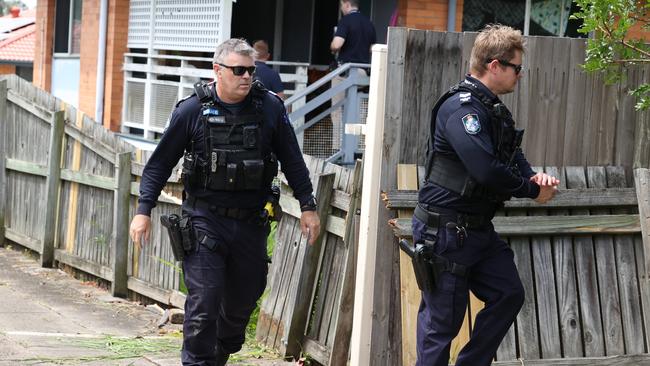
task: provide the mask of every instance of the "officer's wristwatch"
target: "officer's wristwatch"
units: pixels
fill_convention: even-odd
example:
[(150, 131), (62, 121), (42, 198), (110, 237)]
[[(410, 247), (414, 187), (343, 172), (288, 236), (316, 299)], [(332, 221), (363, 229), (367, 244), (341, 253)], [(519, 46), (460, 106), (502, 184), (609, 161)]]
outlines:
[(301, 212), (310, 211), (316, 211), (317, 209), (317, 202), (315, 197), (313, 195), (305, 204), (301, 205), (300, 210), (301, 208)]

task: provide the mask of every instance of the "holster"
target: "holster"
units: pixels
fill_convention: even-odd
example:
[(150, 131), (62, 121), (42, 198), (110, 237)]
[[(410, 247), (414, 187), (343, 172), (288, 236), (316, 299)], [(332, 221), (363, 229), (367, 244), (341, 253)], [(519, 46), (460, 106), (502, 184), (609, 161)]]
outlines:
[(171, 214), (169, 215), (161, 215), (161, 223), (167, 230), (169, 236), (173, 254), (176, 261), (182, 261), (184, 258), (184, 254), (193, 250), (196, 241), (191, 221), (189, 216), (183, 216), (182, 218), (176, 214)]
[(467, 271), (466, 266), (451, 262), (446, 258), (439, 255), (434, 252), (434, 243), (429, 241), (415, 243), (415, 247), (411, 247), (406, 240), (400, 240), (399, 245), (404, 252), (411, 257), (417, 284), (419, 289), (423, 291), (433, 292), (437, 289), (440, 278), (443, 272), (447, 271), (455, 275), (462, 277), (467, 276)]
[(434, 254), (433, 251), (433, 245), (424, 244), (420, 243), (416, 243), (412, 259), (413, 266), (418, 287), (422, 291), (433, 292), (437, 287), (437, 283), (440, 273), (434, 264), (431, 259)]

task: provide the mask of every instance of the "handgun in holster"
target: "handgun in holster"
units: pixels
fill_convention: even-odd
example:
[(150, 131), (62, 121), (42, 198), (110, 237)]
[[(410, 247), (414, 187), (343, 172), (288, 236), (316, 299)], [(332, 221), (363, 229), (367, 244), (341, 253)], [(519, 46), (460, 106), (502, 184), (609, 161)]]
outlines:
[(195, 244), (193, 227), (189, 216), (183, 216), (182, 218), (176, 214), (171, 214), (169, 215), (161, 215), (161, 223), (167, 230), (169, 236), (173, 254), (176, 261), (182, 261), (186, 252), (190, 252), (194, 247)]
[(421, 291), (433, 292), (437, 287), (437, 281), (441, 271), (437, 267), (433, 259), (435, 255), (433, 251), (433, 244), (429, 243), (423, 243), (419, 242), (412, 246), (404, 239), (399, 241), (400, 248), (411, 257), (413, 267), (418, 287)]

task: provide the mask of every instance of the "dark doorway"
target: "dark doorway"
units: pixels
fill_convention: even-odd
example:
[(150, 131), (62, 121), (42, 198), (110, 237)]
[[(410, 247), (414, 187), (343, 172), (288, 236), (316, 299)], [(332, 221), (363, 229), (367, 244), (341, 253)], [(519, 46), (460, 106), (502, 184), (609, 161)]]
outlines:
[(255, 40), (263, 39), (267, 41), (272, 52), (273, 52), (276, 0), (267, 0), (263, 1), (249, 0), (239, 0), (232, 3), (231, 33), (231, 37), (236, 38), (243, 38), (252, 44)]
[(334, 32), (334, 27), (337, 25), (339, 17), (339, 0), (330, 0), (326, 1), (315, 1), (315, 12), (313, 34), (312, 40), (311, 63), (317, 65), (328, 65), (334, 61), (334, 57), (330, 51), (330, 45)]

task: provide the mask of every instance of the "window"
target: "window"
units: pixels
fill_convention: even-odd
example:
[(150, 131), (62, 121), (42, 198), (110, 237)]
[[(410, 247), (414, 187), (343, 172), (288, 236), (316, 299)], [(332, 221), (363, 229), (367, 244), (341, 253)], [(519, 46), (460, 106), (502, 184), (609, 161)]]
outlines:
[(62, 54), (78, 55), (80, 51), (81, 31), (82, 0), (56, 0), (54, 53)]
[(497, 23), (509, 26), (521, 30), (524, 35), (549, 36), (586, 37), (586, 35), (576, 32), (582, 23), (578, 20), (569, 19), (570, 15), (577, 11), (579, 7), (570, 0), (494, 0), (490, 1), (476, 0), (465, 0), (463, 4), (463, 31), (480, 31), (486, 24)]

